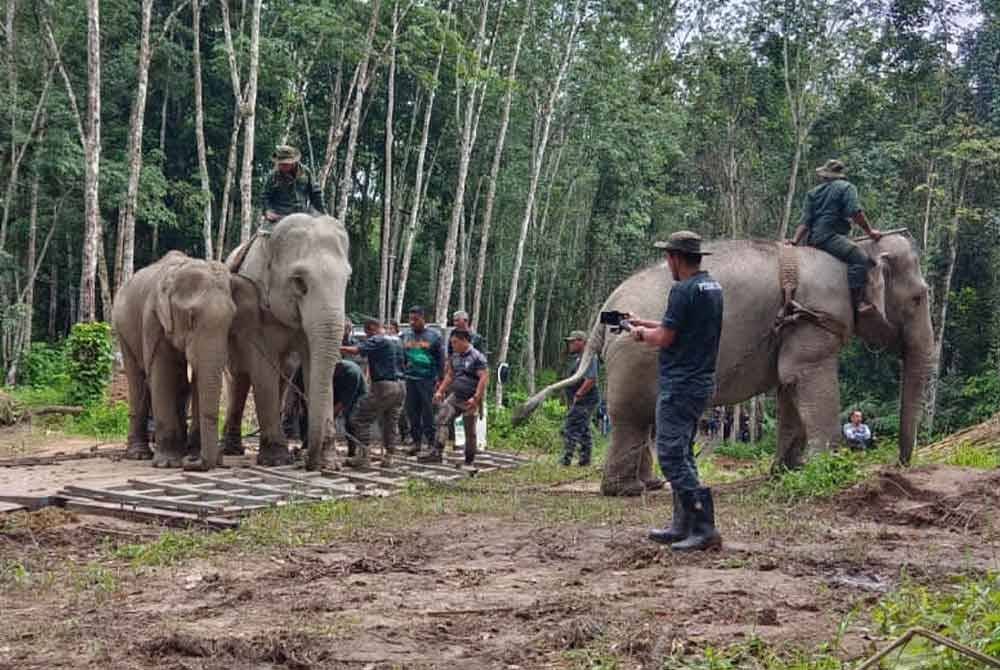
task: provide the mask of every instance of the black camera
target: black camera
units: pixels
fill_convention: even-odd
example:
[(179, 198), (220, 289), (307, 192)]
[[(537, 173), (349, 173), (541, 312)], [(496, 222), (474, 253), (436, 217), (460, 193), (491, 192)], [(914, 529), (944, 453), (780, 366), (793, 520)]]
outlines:
[(631, 330), (631, 326), (628, 320), (629, 314), (615, 310), (610, 311), (601, 311), (599, 321), (601, 324), (609, 326), (611, 331), (617, 333), (623, 331)]

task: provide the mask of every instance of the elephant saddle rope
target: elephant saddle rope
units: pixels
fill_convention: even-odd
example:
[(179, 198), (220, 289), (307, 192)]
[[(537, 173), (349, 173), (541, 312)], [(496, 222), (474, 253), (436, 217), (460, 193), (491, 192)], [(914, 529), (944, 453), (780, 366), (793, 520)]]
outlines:
[(838, 337), (845, 344), (850, 334), (845, 326), (826, 312), (805, 307), (794, 299), (795, 293), (799, 283), (799, 258), (798, 249), (794, 246), (778, 242), (779, 258), (779, 282), (782, 292), (782, 306), (776, 318), (773, 330), (777, 335), (787, 327), (800, 322), (806, 322), (824, 329)]

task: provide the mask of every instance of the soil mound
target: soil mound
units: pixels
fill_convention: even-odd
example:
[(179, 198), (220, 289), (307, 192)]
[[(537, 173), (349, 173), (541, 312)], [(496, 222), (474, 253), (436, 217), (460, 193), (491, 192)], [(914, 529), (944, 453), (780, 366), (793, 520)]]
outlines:
[(997, 527), (997, 511), (1000, 507), (1000, 470), (979, 470), (950, 466), (931, 465), (907, 470), (887, 468), (837, 497), (838, 506), (849, 515), (866, 517), (884, 523), (917, 527), (931, 526), (959, 531), (972, 531), (985, 532)]

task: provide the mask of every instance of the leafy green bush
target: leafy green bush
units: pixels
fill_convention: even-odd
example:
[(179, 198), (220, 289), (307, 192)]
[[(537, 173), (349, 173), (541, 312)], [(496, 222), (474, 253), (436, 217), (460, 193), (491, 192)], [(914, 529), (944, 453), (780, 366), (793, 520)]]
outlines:
[(739, 460), (753, 461), (769, 459), (773, 457), (776, 452), (776, 432), (769, 432), (755, 443), (731, 442), (725, 442), (716, 447), (715, 454)]
[[(1000, 573), (991, 573), (978, 578), (959, 577), (950, 590), (943, 593), (931, 592), (926, 586), (906, 585), (882, 599), (873, 612), (873, 618), (884, 635), (898, 636), (911, 627), (920, 626), (956, 640), (981, 652), (995, 657), (1000, 656)], [(972, 667), (971, 660), (922, 638), (915, 638), (903, 651), (897, 662), (900, 667), (924, 670), (957, 670)]]
[(67, 402), (87, 406), (99, 404), (103, 399), (110, 378), (113, 361), (113, 348), (110, 325), (105, 323), (81, 323), (73, 326), (65, 345), (66, 367), (70, 380), (66, 395)]
[(567, 410), (558, 400), (548, 399), (541, 405), (527, 422), (515, 428), (511, 423), (512, 410), (507, 407), (491, 408), (489, 419), (489, 440), (491, 447), (511, 451), (529, 451), (558, 453), (562, 447), (560, 434)]
[(35, 389), (49, 388), (65, 390), (68, 385), (69, 381), (64, 353), (61, 347), (52, 345), (42, 342), (35, 342), (22, 355), (18, 368), (19, 385)]

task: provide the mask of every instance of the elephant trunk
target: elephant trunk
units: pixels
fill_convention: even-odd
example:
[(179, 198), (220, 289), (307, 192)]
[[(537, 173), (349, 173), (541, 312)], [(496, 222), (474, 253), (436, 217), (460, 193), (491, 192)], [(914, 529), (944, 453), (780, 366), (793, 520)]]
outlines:
[(223, 374), (227, 359), (227, 345), (224, 338), (220, 343), (214, 343), (201, 349), (195, 366), (196, 391), (198, 395), (199, 416), (195, 420), (199, 421), (201, 459), (205, 468), (210, 469), (221, 465), (221, 456), (218, 438), (219, 413)]
[(925, 392), (932, 361), (933, 337), (929, 312), (925, 312), (910, 324), (905, 336), (902, 354), (903, 361), (900, 390), (900, 414), (899, 461), (901, 465), (909, 465), (915, 446), (922, 413)]
[(344, 322), (343, 308), (324, 314), (324, 318), (310, 319), (303, 315), (303, 323), (309, 347), (308, 364), (309, 377), (308, 382), (308, 433), (307, 470), (318, 470), (321, 465), (321, 459), (328, 427), (332, 423), (333, 399), (332, 381), (334, 368), (341, 357), (340, 352)]

